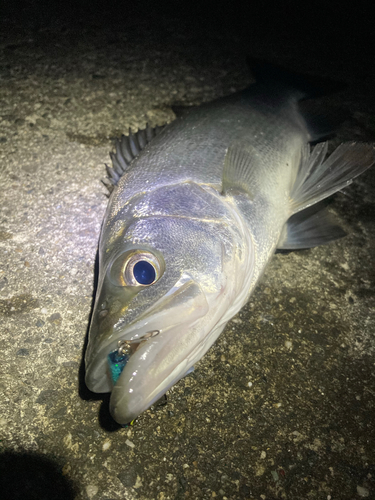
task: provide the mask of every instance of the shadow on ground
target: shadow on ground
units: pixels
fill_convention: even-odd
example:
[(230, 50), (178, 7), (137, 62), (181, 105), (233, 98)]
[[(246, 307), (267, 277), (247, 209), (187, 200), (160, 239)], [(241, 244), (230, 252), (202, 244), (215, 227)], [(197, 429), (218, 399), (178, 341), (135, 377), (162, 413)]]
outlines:
[(65, 475), (68, 471), (61, 470), (60, 466), (56, 460), (40, 454), (31, 452), (6, 451), (0, 454), (0, 493), (2, 500), (74, 500), (76, 493), (76, 489), (72, 481)]

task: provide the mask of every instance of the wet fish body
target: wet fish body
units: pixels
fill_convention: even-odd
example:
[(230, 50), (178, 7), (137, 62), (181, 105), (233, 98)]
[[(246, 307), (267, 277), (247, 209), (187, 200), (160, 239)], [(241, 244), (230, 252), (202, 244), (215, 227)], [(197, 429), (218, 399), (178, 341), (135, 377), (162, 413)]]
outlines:
[[(280, 71), (280, 78), (260, 75), (258, 82), (243, 91), (190, 110), (155, 135), (149, 128), (118, 143), (110, 176), (115, 185), (103, 223), (99, 246), (99, 278), (86, 355), (86, 384), (95, 392), (111, 392), (111, 413), (120, 424), (129, 422), (154, 403), (201, 358), (221, 333), (227, 323), (248, 300), (268, 262), (277, 248), (291, 249), (315, 246), (341, 237), (344, 233), (327, 214), (317, 209), (315, 204), (347, 185), (375, 161), (374, 146), (360, 143), (342, 144), (326, 159), (327, 143), (319, 143), (312, 149), (309, 144), (324, 133), (301, 113), (298, 102), (307, 96), (306, 88), (294, 84), (287, 72)], [(128, 349), (125, 362), (115, 379), (109, 375), (108, 355), (119, 350), (119, 343)]]

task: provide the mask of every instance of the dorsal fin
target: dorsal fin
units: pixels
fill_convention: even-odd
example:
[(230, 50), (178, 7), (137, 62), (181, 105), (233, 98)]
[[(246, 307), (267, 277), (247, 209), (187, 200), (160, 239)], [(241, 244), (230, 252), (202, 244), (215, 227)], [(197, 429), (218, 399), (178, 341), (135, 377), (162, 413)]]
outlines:
[(256, 81), (255, 87), (251, 86), (242, 92), (245, 97), (247, 91), (251, 100), (253, 96), (254, 88), (261, 88), (262, 101), (266, 99), (266, 102), (274, 107), (278, 107), (293, 102), (298, 105), (298, 111), (302, 116), (309, 134), (309, 142), (317, 142), (328, 138), (335, 134), (337, 129), (348, 117), (349, 113), (341, 109), (326, 109), (324, 113), (321, 112), (320, 105), (316, 102), (317, 98), (344, 90), (347, 85), (330, 79), (297, 73), (288, 69), (257, 59), (247, 58), (248, 65)]
[(186, 116), (190, 111), (196, 107), (197, 106), (185, 105), (171, 105), (172, 111), (173, 111), (177, 118), (182, 118)]
[(330, 79), (326, 78), (309, 75), (305, 75), (271, 63), (255, 58), (247, 57), (247, 63), (258, 84), (274, 87), (281, 89), (290, 89), (298, 100), (319, 97), (339, 92), (345, 89), (347, 85), (342, 82), (334, 81)]
[(154, 128), (147, 125), (145, 129), (139, 130), (135, 133), (132, 133), (130, 128), (128, 136), (122, 135), (121, 139), (116, 139), (115, 143), (116, 153), (110, 153), (112, 163), (112, 167), (106, 164), (107, 178), (103, 179), (102, 181), (109, 191), (111, 193), (124, 173), (128, 170), (131, 163), (151, 140), (156, 136), (163, 127), (158, 126)]
[(298, 102), (298, 110), (302, 116), (309, 134), (309, 142), (314, 143), (323, 141), (335, 136), (338, 129), (344, 121), (350, 117), (348, 110), (341, 108), (324, 106), (324, 112), (321, 111), (321, 102), (313, 99), (309, 99)]

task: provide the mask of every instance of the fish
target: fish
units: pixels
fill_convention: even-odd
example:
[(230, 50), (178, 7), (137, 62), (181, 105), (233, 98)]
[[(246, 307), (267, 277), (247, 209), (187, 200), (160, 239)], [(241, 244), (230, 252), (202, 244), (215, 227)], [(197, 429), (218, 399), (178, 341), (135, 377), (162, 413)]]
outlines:
[(110, 413), (119, 424), (128, 424), (149, 408), (194, 367), (220, 335), (228, 322), (246, 303), (276, 250), (295, 250), (329, 243), (346, 235), (321, 201), (348, 185), (375, 162), (375, 145), (357, 142), (343, 143), (327, 156), (329, 128), (323, 118), (303, 113), (302, 102), (325, 94), (317, 84), (285, 69), (258, 62), (251, 67), (256, 81), (246, 89), (201, 105), (188, 108), (172, 122), (159, 130), (150, 127), (124, 136), (116, 142), (116, 151), (111, 154), (112, 166), (107, 166), (107, 184), (113, 188), (102, 225), (98, 249), (99, 261), (98, 283), (85, 356), (86, 384), (91, 391), (98, 393), (110, 392)]

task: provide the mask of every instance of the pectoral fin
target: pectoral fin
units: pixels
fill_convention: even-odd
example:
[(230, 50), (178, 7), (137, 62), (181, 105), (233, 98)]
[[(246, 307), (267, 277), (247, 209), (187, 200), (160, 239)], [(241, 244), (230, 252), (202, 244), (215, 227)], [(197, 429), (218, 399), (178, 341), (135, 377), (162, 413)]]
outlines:
[(259, 184), (258, 179), (260, 171), (259, 165), (260, 161), (255, 149), (240, 142), (236, 142), (230, 145), (225, 156), (224, 163), (222, 186), (222, 193), (224, 194), (236, 192), (245, 192), (253, 201), (257, 186), (259, 189)]

